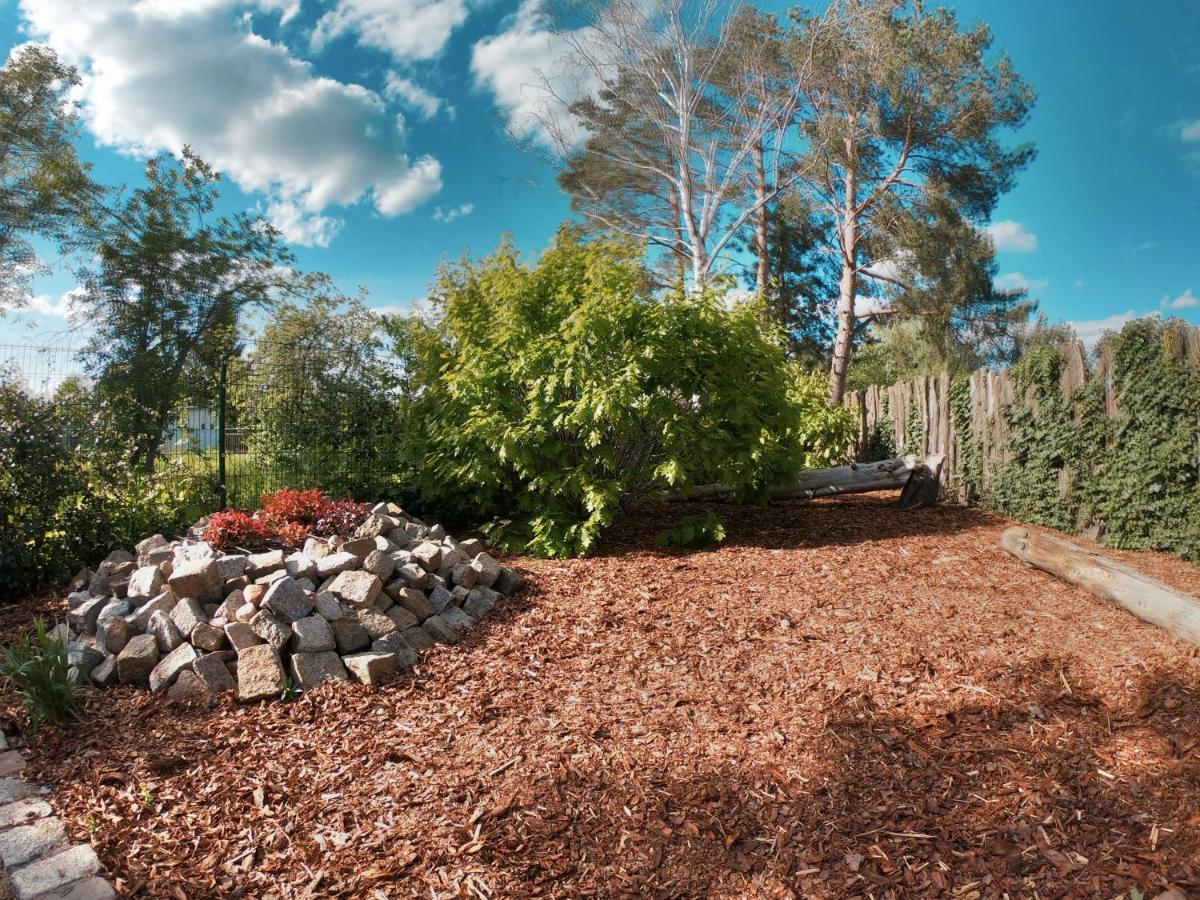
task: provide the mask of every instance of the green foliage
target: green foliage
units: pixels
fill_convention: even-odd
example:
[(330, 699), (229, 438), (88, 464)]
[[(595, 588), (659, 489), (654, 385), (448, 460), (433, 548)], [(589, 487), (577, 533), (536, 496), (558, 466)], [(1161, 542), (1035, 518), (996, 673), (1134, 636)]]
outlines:
[(750, 497), (795, 472), (805, 454), (833, 453), (832, 442), (808, 430), (802, 408), (787, 399), (796, 386), (780, 341), (755, 303), (727, 306), (712, 293), (654, 295), (637, 248), (610, 242), (585, 243), (566, 229), (535, 266), (523, 265), (508, 243), (478, 264), (467, 261), (443, 268), (436, 290), (438, 321), (393, 329), (415, 365), (430, 380), (413, 391), (411, 446), (421, 456), (425, 497), (477, 519), (510, 519), (506, 533), (536, 553), (553, 556), (586, 553), (628, 502), (663, 488), (719, 481)]
[(30, 628), (23, 630), (18, 639), (12, 646), (0, 648), (0, 674), (9, 679), (29, 718), (28, 732), (35, 733), (44, 725), (53, 725), (81, 718), (78, 703), (78, 688), (68, 678), (67, 648), (65, 641), (50, 634), (39, 618)]
[[(128, 546), (156, 531), (173, 532), (202, 513), (212, 500), (206, 482), (178, 466), (165, 464), (152, 474), (130, 467), (124, 446), (105, 430), (103, 419), (81, 420), (77, 410), (30, 395), (12, 382), (0, 383), (0, 590), (19, 594), (65, 576), (85, 562), (106, 554), (114, 546)], [(87, 427), (87, 441), (77, 430)]]
[(703, 516), (693, 515), (684, 517), (675, 527), (664, 530), (657, 535), (656, 542), (660, 548), (695, 548), (717, 544), (725, 541), (726, 533), (723, 522), (709, 510)]
[(857, 418), (851, 407), (831, 405), (828, 400), (828, 381), (823, 375), (802, 372), (793, 366), (793, 375), (788, 391), (788, 401), (799, 419), (789, 437), (790, 443), (800, 455), (800, 469), (826, 468), (849, 462), (857, 435)]

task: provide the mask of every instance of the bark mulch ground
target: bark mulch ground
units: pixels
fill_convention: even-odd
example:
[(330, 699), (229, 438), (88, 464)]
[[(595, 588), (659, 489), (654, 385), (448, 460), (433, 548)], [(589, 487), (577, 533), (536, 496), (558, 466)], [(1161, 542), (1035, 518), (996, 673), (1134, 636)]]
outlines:
[[(879, 496), (755, 508), (715, 507), (729, 529), (728, 543), (713, 551), (669, 554), (652, 549), (654, 534), (687, 510), (650, 506), (615, 531), (599, 557), (563, 562), (516, 559), (531, 584), (458, 647), (432, 650), (416, 675), (377, 689), (327, 687), (289, 703), (180, 712), (141, 692), (119, 689), (90, 701), (84, 725), (43, 737), (32, 756), (38, 775), (59, 786), (57, 805), (75, 840), (91, 840), (122, 892), (141, 897), (576, 897), (1119, 896), (1200, 887), (1200, 661), (1196, 650), (1122, 611), (1020, 564), (998, 548), (1003, 519), (952, 506), (905, 514)], [(1200, 569), (1158, 554), (1113, 553), (1168, 583), (1200, 594)]]

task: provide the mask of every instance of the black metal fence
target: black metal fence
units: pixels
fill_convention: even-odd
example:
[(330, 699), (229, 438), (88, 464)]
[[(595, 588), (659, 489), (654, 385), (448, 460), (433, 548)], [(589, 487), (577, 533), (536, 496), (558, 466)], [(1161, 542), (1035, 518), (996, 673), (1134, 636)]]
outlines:
[[(406, 477), (403, 372), (401, 361), (377, 348), (334, 346), (320, 335), (285, 342), (246, 342), (236, 354), (202, 364), (192, 364), (178, 384), (161, 388), (171, 392), (153, 462), (155, 468), (206, 485), (208, 511), (226, 506), (254, 508), (261, 494), (284, 487), (318, 487), (334, 495), (368, 499), (396, 495)], [(113, 386), (89, 368), (76, 347), (60, 344), (44, 346), (0, 345), (0, 379), (53, 404), (75, 424), (73, 440), (90, 429), (103, 429), (121, 439), (122, 420), (108, 396)], [(143, 405), (153, 404), (158, 396), (156, 385), (134, 385)]]

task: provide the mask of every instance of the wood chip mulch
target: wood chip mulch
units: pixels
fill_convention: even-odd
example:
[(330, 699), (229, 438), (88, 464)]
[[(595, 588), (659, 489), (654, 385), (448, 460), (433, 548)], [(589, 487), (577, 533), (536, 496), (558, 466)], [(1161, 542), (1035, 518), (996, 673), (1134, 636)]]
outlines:
[[(290, 703), (180, 711), (142, 692), (121, 688), (90, 701), (84, 725), (42, 737), (30, 761), (39, 776), (59, 787), (56, 803), (75, 840), (90, 840), (123, 894), (142, 897), (889, 897), (1112, 897), (1200, 887), (1200, 660), (1196, 648), (1011, 558), (998, 547), (1005, 520), (957, 506), (903, 513), (887, 495), (755, 508), (713, 507), (728, 525), (729, 541), (712, 552), (666, 553), (652, 549), (654, 534), (690, 509), (649, 505), (616, 530), (599, 557), (572, 561), (509, 560), (528, 574), (531, 585), (458, 646), (431, 650), (415, 675), (376, 689), (328, 686)], [(1200, 569), (1164, 555), (1113, 553), (1158, 578), (1200, 595)]]

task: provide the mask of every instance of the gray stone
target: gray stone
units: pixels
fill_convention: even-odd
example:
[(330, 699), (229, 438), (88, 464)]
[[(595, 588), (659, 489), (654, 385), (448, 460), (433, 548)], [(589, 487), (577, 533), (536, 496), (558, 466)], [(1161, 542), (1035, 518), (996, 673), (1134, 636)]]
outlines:
[(100, 688), (110, 687), (118, 682), (117, 656), (109, 653), (102, 662), (91, 671), (90, 678), (93, 684)]
[(285, 677), (278, 653), (272, 646), (264, 644), (246, 648), (240, 654), (238, 660), (238, 699), (244, 702), (252, 702), (279, 697), (285, 686)]
[(397, 629), (397, 625), (385, 614), (372, 610), (362, 610), (357, 613), (358, 620), (373, 641)]
[(152, 671), (159, 662), (160, 656), (156, 640), (152, 635), (142, 634), (132, 638), (116, 658), (117, 677), (122, 684), (145, 684)]
[(364, 609), (372, 606), (376, 598), (382, 589), (382, 583), (378, 577), (368, 572), (362, 571), (344, 571), (337, 575), (329, 590), (344, 602), (353, 607)]
[(454, 644), (458, 643), (459, 637), (458, 631), (450, 626), (440, 615), (433, 615), (426, 619), (422, 626), (432, 638), (443, 643)]
[(520, 573), (513, 569), (508, 567), (501, 567), (500, 574), (495, 581), (492, 586), (496, 591), (503, 595), (510, 595), (521, 588), (524, 583), (524, 578)]
[(291, 667), (294, 680), (302, 690), (309, 690), (326, 681), (345, 682), (350, 680), (345, 667), (337, 652), (329, 651), (319, 652), (297, 652), (291, 658)]
[(82, 604), (95, 599), (87, 590), (76, 591), (69, 594), (67, 599), (68, 609), (73, 610), (77, 609)]
[(292, 577), (285, 575), (269, 587), (262, 603), (262, 608), (268, 610), (281, 620), (290, 623), (310, 615), (313, 608), (313, 601)]
[(275, 651), (280, 651), (286, 646), (292, 635), (292, 629), (290, 625), (280, 620), (268, 611), (264, 610), (256, 614), (249, 623), (254, 632)]
[(360, 684), (373, 685), (378, 684), (383, 677), (397, 670), (398, 666), (398, 660), (395, 653), (386, 653), (367, 652), (343, 656), (343, 661), (352, 679)]
[(451, 604), (457, 606), (461, 607), (469, 595), (469, 590), (462, 586), (457, 586), (450, 590), (451, 598)]
[(223, 629), (215, 626), (210, 623), (199, 623), (193, 629), (189, 637), (190, 641), (197, 649), (210, 652), (220, 651), (226, 648), (227, 644)]
[(471, 538), (458, 542), (457, 549), (466, 557), (472, 559), (485, 551), (483, 544), (478, 538)]
[(264, 643), (249, 623), (239, 622), (228, 622), (224, 627), (226, 637), (236, 652), (240, 653), (244, 648)]
[[(41, 818), (51, 816), (53, 811), (47, 803), (38, 799), (23, 799), (0, 806), (0, 828), (6, 828), (17, 825), (24, 825)], [(14, 753), (17, 751), (8, 751)]]
[(197, 651), (192, 645), (185, 643), (179, 646), (163, 657), (150, 674), (149, 679), (150, 689), (155, 693), (160, 693), (168, 688), (173, 684), (180, 673), (191, 668), (198, 655)]
[(429, 603), (434, 613), (440, 614), (455, 601), (450, 591), (443, 587), (437, 586), (432, 589), (428, 596)]
[(373, 642), (371, 646), (371, 651), (377, 653), (393, 653), (397, 659), (397, 667), (402, 670), (409, 670), (421, 660), (417, 651), (397, 632), (392, 632), (387, 635)]
[(253, 580), (285, 568), (285, 553), (281, 550), (272, 550), (249, 555), (247, 559), (244, 574)]
[(403, 630), (408, 628), (417, 626), (419, 622), (417, 618), (413, 613), (401, 606), (397, 605), (388, 609), (385, 614), (391, 619), (398, 629)]
[(473, 618), (479, 619), (491, 611), (500, 595), (495, 591), (485, 588), (474, 588), (469, 593), (461, 608)]
[(344, 617), (330, 623), (333, 632), (338, 653), (343, 655), (355, 652), (369, 646), (371, 640), (370, 636), (357, 619)]
[(485, 552), (481, 552), (473, 558), (471, 565), (477, 572), (476, 586), (491, 587), (500, 575), (500, 565), (495, 559)]
[(408, 562), (398, 567), (397, 572), (397, 576), (410, 587), (419, 590), (424, 590), (429, 582), (429, 575), (421, 566), (413, 562)]
[(416, 617), (420, 623), (436, 613), (428, 598), (419, 591), (411, 588), (395, 598), (400, 606)]
[(110, 552), (110, 553), (101, 564), (102, 567), (106, 566), (111, 570), (123, 564), (134, 562), (135, 558), (134, 554), (129, 551), (122, 548), (118, 548)]
[(193, 663), (192, 670), (204, 683), (207, 690), (212, 693), (218, 693), (235, 690), (237, 686), (236, 682), (229, 672), (226, 663), (219, 653), (210, 653), (199, 656)]
[(216, 561), (220, 575), (223, 581), (235, 579), (245, 575), (248, 562), (248, 556), (244, 554), (232, 554), (218, 557)]
[(333, 552), (331, 546), (324, 540), (319, 538), (309, 537), (305, 542), (302, 552), (315, 562)]
[(375, 550), (374, 542), (373, 537), (356, 538), (344, 542), (340, 549), (340, 552), (354, 555), (357, 561), (358, 565), (362, 565), (368, 555)]
[(442, 548), (440, 544), (431, 541), (427, 541), (418, 545), (412, 552), (413, 559), (428, 572), (437, 572), (442, 556)]
[[(111, 884), (105, 879), (101, 877), (91, 877), (72, 883), (69, 887), (52, 894), (53, 900), (115, 900), (116, 894)], [(51, 900), (51, 895), (47, 895), (37, 900)]]
[(119, 653), (131, 637), (138, 632), (126, 617), (130, 612), (129, 604), (125, 601), (112, 601), (102, 610), (97, 620), (97, 645), (101, 650), (111, 653)]
[(135, 545), (134, 551), (135, 555), (139, 557), (145, 553), (168, 546), (168, 542), (162, 534), (156, 534), (144, 539)]
[(285, 569), (279, 569), (261, 576), (255, 579), (253, 583), (258, 585), (262, 585), (268, 587), (278, 581), (288, 577)]
[(373, 608), (380, 612), (385, 613), (395, 605), (394, 600), (384, 592), (380, 592), (375, 601)]
[(334, 650), (336, 645), (333, 631), (328, 621), (320, 616), (311, 616), (299, 620), (293, 623), (292, 647), (296, 653), (317, 653)]
[(328, 592), (323, 592), (316, 595), (316, 612), (328, 621), (332, 621), (347, 616), (349, 611), (343, 606), (336, 596)]
[(112, 580), (109, 575), (103, 572), (96, 572), (89, 581), (87, 588), (88, 593), (93, 596), (102, 597), (107, 597), (112, 595)]
[(21, 772), (25, 766), (25, 762), (24, 758), (20, 752), (14, 750), (11, 750), (0, 753), (0, 777), (8, 776), (17, 774)]
[(147, 630), (151, 616), (156, 612), (160, 611), (169, 614), (179, 602), (176, 596), (170, 588), (148, 602), (139, 607), (126, 618), (138, 632), (143, 632)]
[(447, 537), (447, 533), (444, 527), (439, 524), (435, 524), (429, 528), (427, 535), (428, 539), (434, 541), (442, 541)]
[(6, 804), (29, 797), (40, 790), (37, 785), (27, 782), (22, 779), (13, 777), (0, 778), (0, 804)]
[(67, 842), (67, 836), (62, 821), (56, 817), (45, 817), (29, 825), (18, 826), (4, 832), (0, 832), (0, 858), (7, 869), (12, 869), (44, 855)]
[(170, 619), (184, 636), (190, 635), (197, 624), (207, 622), (208, 618), (201, 605), (197, 600), (191, 597), (183, 597), (170, 612)]
[(362, 569), (375, 575), (383, 582), (388, 581), (395, 570), (395, 562), (379, 549), (374, 549), (365, 557)]
[(169, 586), (176, 596), (193, 599), (202, 604), (208, 602), (220, 602), (223, 592), (224, 580), (221, 576), (219, 566), (215, 560), (210, 558), (186, 559), (176, 564), (168, 581)]
[(410, 539), (418, 542), (424, 539), (428, 533), (428, 529), (425, 525), (418, 521), (413, 520), (405, 523), (403, 529)]
[(77, 669), (83, 673), (89, 673), (104, 661), (105, 654), (93, 647), (80, 644), (68, 644), (67, 661), (68, 665)]
[(476, 620), (457, 606), (448, 606), (440, 615), (441, 619), (451, 628), (457, 631), (460, 635), (472, 627), (476, 624)]
[(437, 574), (445, 580), (450, 581), (453, 570), (460, 562), (470, 562), (458, 549), (448, 548), (443, 545), (442, 557), (437, 570)]
[(315, 561), (303, 553), (297, 552), (292, 554), (285, 559), (285, 572), (294, 579), (314, 579), (317, 575), (317, 569)]
[(184, 642), (184, 637), (167, 613), (158, 611), (151, 616), (146, 629), (146, 633), (153, 636), (161, 653), (168, 653), (174, 650)]
[(226, 622), (236, 621), (238, 611), (245, 602), (245, 594), (243, 590), (234, 590), (228, 594), (218, 609), (216, 616), (224, 618)]
[(74, 609), (67, 612), (67, 624), (74, 632), (82, 634), (96, 634), (98, 619), (101, 612), (110, 602), (107, 597), (96, 597), (82, 603)]
[(166, 581), (160, 568), (156, 565), (147, 565), (139, 568), (131, 574), (127, 588), (127, 595), (132, 598), (137, 597), (151, 598), (160, 593)]
[(318, 578), (324, 579), (348, 571), (357, 569), (359, 565), (359, 559), (354, 554), (345, 552), (333, 552), (317, 560), (316, 566)]
[(10, 875), (13, 891), (18, 900), (31, 900), (52, 891), (59, 891), (100, 871), (100, 862), (90, 845), (75, 845), (57, 854), (39, 859), (13, 871)]
[(459, 586), (465, 587), (469, 589), (475, 586), (478, 576), (478, 571), (467, 561), (461, 561), (455, 565), (450, 575), (451, 582)]

